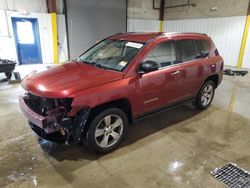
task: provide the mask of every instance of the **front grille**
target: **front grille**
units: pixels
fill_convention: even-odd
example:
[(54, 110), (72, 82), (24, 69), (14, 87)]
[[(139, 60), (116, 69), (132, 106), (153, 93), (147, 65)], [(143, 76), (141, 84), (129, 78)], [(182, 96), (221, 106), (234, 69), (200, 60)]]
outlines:
[(222, 182), (228, 186), (230, 188), (250, 188), (250, 173), (241, 168), (237, 167), (237, 165), (230, 163), (225, 166), (221, 168), (217, 168), (211, 172), (212, 176), (213, 176), (218, 180)]

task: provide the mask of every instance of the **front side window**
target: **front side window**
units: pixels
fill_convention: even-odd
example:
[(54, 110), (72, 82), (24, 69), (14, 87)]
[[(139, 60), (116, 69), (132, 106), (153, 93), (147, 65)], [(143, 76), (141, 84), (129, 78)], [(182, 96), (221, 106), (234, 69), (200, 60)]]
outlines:
[(172, 42), (170, 41), (166, 42), (163, 42), (159, 44), (148, 54), (144, 60), (144, 62), (150, 60), (155, 62), (158, 64), (159, 68), (161, 68), (174, 64), (176, 61), (176, 55), (174, 46)]
[(196, 59), (196, 54), (194, 45), (193, 40), (186, 39), (188, 40), (182, 40), (176, 41), (181, 55), (182, 59), (183, 62), (188, 61), (190, 61)]
[(117, 40), (106, 39), (101, 42), (97, 44), (89, 50), (79, 57), (76, 59), (79, 61), (90, 64), (94, 66), (100, 67), (106, 69), (121, 71), (129, 64), (134, 57), (144, 45), (143, 43), (133, 42), (131, 41)]

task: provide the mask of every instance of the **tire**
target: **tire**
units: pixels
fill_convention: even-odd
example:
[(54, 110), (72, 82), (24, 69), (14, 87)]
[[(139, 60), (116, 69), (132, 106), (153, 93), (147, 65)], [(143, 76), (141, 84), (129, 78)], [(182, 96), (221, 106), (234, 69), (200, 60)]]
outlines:
[(19, 72), (14, 72), (14, 76), (16, 80), (21, 81), (21, 76)]
[(122, 140), (126, 132), (128, 125), (128, 120), (126, 115), (123, 110), (122, 110), (118, 108), (111, 108), (104, 110), (94, 117), (92, 122), (90, 124), (88, 129), (85, 134), (82, 135), (82, 141), (86, 148), (90, 151), (96, 153), (104, 153), (108, 152), (112, 150), (118, 146)]
[(5, 77), (6, 75), (7, 79), (11, 79), (12, 75), (12, 72), (5, 72)]
[(209, 107), (210, 106), (214, 96), (215, 90), (215, 85), (213, 81), (209, 80), (205, 82), (199, 92), (196, 98), (195, 103), (195, 107), (198, 109), (205, 109)]

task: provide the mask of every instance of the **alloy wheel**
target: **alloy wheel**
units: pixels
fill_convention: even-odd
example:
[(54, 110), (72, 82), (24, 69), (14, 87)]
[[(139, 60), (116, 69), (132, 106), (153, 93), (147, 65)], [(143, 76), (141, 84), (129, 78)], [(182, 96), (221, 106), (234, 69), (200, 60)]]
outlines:
[(209, 105), (213, 97), (214, 90), (212, 85), (210, 84), (208, 84), (204, 89), (202, 93), (201, 102), (203, 106), (205, 106)]
[(107, 148), (112, 146), (116, 143), (117, 143), (120, 138), (121, 138), (123, 131), (123, 122), (121, 118), (117, 115), (113, 114), (112, 115), (108, 115), (103, 118), (98, 124), (95, 131), (95, 141), (98, 146), (103, 148)]

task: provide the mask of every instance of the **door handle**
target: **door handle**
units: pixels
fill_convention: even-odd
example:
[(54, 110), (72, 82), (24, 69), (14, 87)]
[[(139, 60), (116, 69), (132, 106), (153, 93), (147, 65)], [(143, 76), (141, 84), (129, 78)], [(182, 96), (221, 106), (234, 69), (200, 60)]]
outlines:
[(171, 75), (175, 75), (180, 73), (179, 69), (178, 71), (175, 71), (171, 73)]

